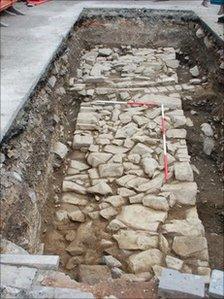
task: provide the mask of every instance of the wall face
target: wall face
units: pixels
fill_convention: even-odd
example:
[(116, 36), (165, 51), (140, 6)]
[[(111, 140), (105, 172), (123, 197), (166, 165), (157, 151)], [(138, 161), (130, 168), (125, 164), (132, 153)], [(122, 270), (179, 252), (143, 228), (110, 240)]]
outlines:
[[(105, 10), (85, 10), (67, 44), (67, 51), (60, 58), (55, 61), (52, 69), (45, 80), (41, 83), (27, 106), (15, 122), (14, 127), (3, 146), (3, 151), (6, 156), (2, 172), (2, 199), (1, 228), (5, 237), (33, 252), (37, 251), (39, 247), (42, 213), (43, 213), (47, 222), (49, 215), (55, 211), (46, 212), (45, 206), (46, 200), (53, 201), (60, 192), (59, 184), (63, 173), (63, 166), (58, 158), (50, 152), (55, 141), (67, 142), (72, 140), (76, 117), (79, 110), (79, 105), (81, 98), (69, 91), (69, 81), (71, 77), (75, 77), (77, 68), (79, 64), (79, 58), (83, 49), (88, 49), (98, 44), (113, 46), (129, 45), (137, 47), (149, 47), (153, 48), (164, 47), (170, 47), (179, 48), (190, 55), (193, 63), (200, 62), (205, 71), (209, 70), (213, 77), (218, 65), (217, 58), (212, 50), (207, 50), (204, 44), (196, 38), (192, 21), (186, 24), (186, 18), (194, 20), (194, 16), (188, 13), (178, 14), (170, 16), (170, 12), (153, 12), (137, 11), (113, 10), (109, 13)], [(179, 78), (187, 79), (183, 72)]]

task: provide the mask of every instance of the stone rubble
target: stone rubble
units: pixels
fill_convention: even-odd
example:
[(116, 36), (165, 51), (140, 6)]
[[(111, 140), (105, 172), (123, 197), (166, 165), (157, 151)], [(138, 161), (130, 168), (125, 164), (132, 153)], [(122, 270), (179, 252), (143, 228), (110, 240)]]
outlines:
[[(134, 281), (145, 281), (153, 276), (160, 277), (163, 268), (167, 267), (180, 271), (204, 276), (208, 275), (208, 250), (203, 227), (196, 210), (197, 186), (195, 182), (187, 147), (185, 125), (191, 125), (182, 112), (181, 92), (192, 93), (201, 85), (195, 85), (195, 81), (179, 85), (177, 71), (179, 65), (174, 48), (160, 48), (156, 49), (123, 47), (122, 49), (97, 47), (84, 53), (78, 73), (78, 79), (71, 82), (70, 87), (84, 101), (81, 105), (74, 134), (72, 160), (68, 157), (66, 162), (67, 168), (62, 186), (60, 205), (57, 209), (56, 215), (57, 227), (68, 226), (66, 233), (66, 251), (69, 256), (68, 269), (78, 268), (77, 278), (91, 284), (107, 279), (122, 277)], [(163, 141), (161, 130), (161, 103), (165, 108), (169, 171), (167, 183), (164, 177)], [(193, 77), (199, 76), (198, 66), (190, 70)], [(73, 236), (68, 235), (71, 230), (77, 232)], [(138, 102), (145, 102), (145, 106), (138, 106)], [(131, 105), (127, 102), (137, 103)]]

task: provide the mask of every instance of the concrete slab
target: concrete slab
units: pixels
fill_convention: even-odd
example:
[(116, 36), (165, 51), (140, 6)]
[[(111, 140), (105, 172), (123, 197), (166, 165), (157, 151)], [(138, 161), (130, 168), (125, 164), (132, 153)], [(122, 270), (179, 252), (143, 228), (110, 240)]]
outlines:
[(94, 299), (94, 296), (90, 293), (84, 292), (79, 290), (66, 288), (62, 288), (44, 287), (36, 287), (28, 292), (27, 293), (28, 297), (34, 299), (38, 298), (58, 299)]
[(164, 296), (166, 297), (164, 298), (173, 298), (171, 299), (178, 298), (204, 298), (205, 292), (205, 283), (203, 277), (201, 277), (197, 275), (181, 273), (175, 270), (169, 269), (163, 269), (159, 284), (158, 291), (159, 295)]
[(16, 288), (30, 288), (37, 271), (38, 270), (34, 268), (22, 267), (18, 267), (6, 265), (1, 265), (1, 286), (8, 286)]
[(59, 256), (47, 255), (30, 255), (10, 254), (1, 254), (0, 257), (0, 264), (7, 265), (19, 266), (23, 266), (40, 269), (45, 270), (57, 270), (59, 265)]
[(6, 134), (15, 118), (20, 110), (26, 102), (39, 80), (45, 72), (63, 40), (67, 35), (78, 18), (83, 8), (145, 8), (152, 9), (191, 10), (195, 12), (212, 31), (224, 41), (223, 32), (223, 26), (217, 23), (217, 14), (218, 6), (213, 6), (206, 8), (201, 6), (201, 0), (185, 1), (178, 1), (174, 0), (165, 2), (141, 1), (110, 1), (72, 1), (61, 0), (59, 1), (50, 1), (42, 5), (30, 8), (25, 6), (23, 3), (18, 3), (16, 7), (24, 12), (26, 16), (2, 16), (1, 21), (6, 23), (10, 26), (1, 29), (1, 109), (1, 140)]
[(210, 281), (209, 292), (209, 294), (215, 298), (224, 298), (224, 272), (219, 270), (213, 270), (212, 273)]

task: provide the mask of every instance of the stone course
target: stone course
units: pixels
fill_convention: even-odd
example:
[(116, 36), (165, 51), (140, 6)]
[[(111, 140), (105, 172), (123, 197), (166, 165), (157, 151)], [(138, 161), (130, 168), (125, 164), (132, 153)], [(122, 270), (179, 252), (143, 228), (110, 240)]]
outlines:
[[(98, 248), (96, 253), (95, 268), (102, 261), (109, 270), (114, 262), (114, 267), (121, 270), (110, 270), (113, 275), (123, 275), (147, 273), (158, 277), (165, 266), (184, 272), (207, 276), (208, 270), (208, 249), (203, 226), (198, 216), (196, 206), (197, 186), (195, 182), (187, 147), (185, 126), (187, 122), (183, 112), (181, 98), (183, 92), (190, 93), (199, 87), (190, 83), (179, 84), (177, 72), (179, 65), (174, 47), (157, 49), (124, 47), (120, 49), (97, 46), (91, 50), (85, 52), (82, 58), (77, 79), (71, 86), (71, 90), (77, 93), (84, 101), (81, 105), (73, 141), (74, 158), (67, 161), (68, 167), (63, 183), (61, 205), (57, 212), (62, 211), (62, 220), (57, 223), (76, 224), (88, 234), (87, 229), (93, 231), (95, 226), (103, 236), (104, 242), (99, 242), (93, 232), (94, 246)], [(77, 235), (66, 249), (71, 256), (78, 258), (77, 262), (79, 273), (83, 273), (87, 253), (90, 249)], [(161, 130), (161, 103), (165, 109), (169, 172), (167, 183), (164, 177), (163, 141)], [(68, 202), (67, 218), (63, 219), (64, 203)], [(76, 217), (72, 217), (68, 209), (72, 204), (71, 211)], [(94, 267), (92, 260), (89, 266)], [(139, 102), (146, 104), (139, 106)], [(78, 209), (74, 213), (74, 206)]]
[[(91, 50), (83, 53), (76, 80), (72, 77), (68, 84), (70, 92), (76, 94), (82, 101), (71, 146), (71, 155), (66, 155), (68, 148), (63, 144), (56, 144), (52, 150), (61, 158), (65, 160), (65, 173), (61, 188), (61, 194), (56, 206), (55, 223), (57, 230), (46, 235), (49, 252), (60, 255), (62, 266), (80, 281), (89, 284), (95, 284), (105, 280), (108, 284), (114, 277), (137, 282), (148, 281), (153, 277), (160, 278), (163, 270), (167, 267), (184, 273), (195, 274), (204, 281), (209, 281), (210, 273), (207, 242), (204, 234), (204, 230), (196, 209), (197, 186), (195, 182), (187, 147), (185, 126), (187, 121), (183, 113), (181, 99), (182, 93), (193, 93), (199, 86), (189, 83), (179, 84), (177, 70), (179, 65), (174, 48), (140, 49), (128, 47), (114, 48), (97, 46)], [(17, 288), (30, 288), (39, 264), (32, 268), (2, 265), (4, 274), (16, 272), (3, 282), (4, 286)], [(164, 104), (169, 169), (167, 182), (164, 176), (163, 139), (161, 129), (161, 104)], [(29, 292), (29, 298), (57, 298), (64, 291), (51, 288), (34, 289)], [(92, 294), (80, 293), (73, 290), (69, 293), (65, 290), (68, 297), (93, 298)], [(20, 278), (21, 274), (25, 277), (21, 284)], [(25, 266), (21, 258), (20, 265)], [(33, 278), (26, 280), (26, 275)]]

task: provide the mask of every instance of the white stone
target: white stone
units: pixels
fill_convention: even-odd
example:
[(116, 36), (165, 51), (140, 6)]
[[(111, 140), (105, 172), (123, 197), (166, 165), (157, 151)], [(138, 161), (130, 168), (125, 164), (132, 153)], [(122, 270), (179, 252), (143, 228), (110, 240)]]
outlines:
[(93, 145), (93, 137), (90, 135), (82, 135), (76, 134), (75, 136), (74, 134), (73, 143), (73, 148), (75, 149), (79, 149), (83, 147), (89, 147), (92, 143)]
[(129, 197), (129, 200), (131, 204), (136, 203), (141, 203), (144, 197), (144, 193), (140, 193), (134, 196)]
[(165, 197), (153, 195), (146, 195), (145, 197), (144, 195), (143, 202), (142, 200), (144, 206), (146, 206), (156, 210), (160, 210), (167, 211), (169, 210), (169, 205)]
[(166, 133), (167, 138), (175, 138), (182, 139), (186, 139), (186, 135), (187, 133), (185, 129), (168, 129)]
[(172, 248), (176, 254), (177, 254), (180, 256), (185, 258), (190, 257), (196, 257), (200, 256), (200, 252), (204, 251), (205, 249), (206, 253), (208, 259), (207, 242), (207, 241), (205, 237), (193, 236), (175, 236), (174, 239)]
[(128, 227), (127, 226), (117, 219), (113, 219), (109, 224), (107, 227), (108, 232), (109, 231), (116, 232), (121, 229), (124, 228)]
[(163, 184), (164, 179), (164, 175), (165, 174), (161, 173), (155, 177), (147, 183), (143, 184), (138, 187), (138, 191), (142, 192), (153, 193), (157, 191), (159, 191)]
[(60, 211), (56, 211), (55, 215), (57, 220), (59, 221), (63, 221), (68, 219), (68, 216), (67, 211), (63, 210), (58, 210)]
[(117, 215), (117, 211), (112, 207), (108, 207), (110, 208), (106, 208), (100, 211), (100, 215), (104, 218), (108, 220), (109, 219), (114, 216)]
[(130, 268), (132, 272), (136, 273), (149, 271), (154, 265), (161, 265), (163, 260), (163, 254), (157, 249), (150, 249), (133, 255), (128, 258), (128, 263)]
[(191, 167), (189, 163), (190, 162), (176, 162), (174, 165), (174, 170), (175, 178), (180, 181), (187, 181), (192, 182), (194, 179), (193, 172)]
[(109, 153), (116, 154), (122, 154), (127, 152), (128, 150), (127, 148), (119, 146), (113, 145), (107, 145), (104, 147), (104, 151)]
[(104, 153), (92, 152), (94, 153), (90, 153), (87, 159), (88, 163), (93, 167), (96, 167), (100, 165), (101, 164), (103, 164), (109, 160), (112, 156), (113, 155), (108, 153)]
[(104, 201), (109, 203), (113, 206), (115, 207), (119, 207), (125, 204), (125, 202), (126, 202), (124, 198), (119, 195), (114, 195), (116, 196), (111, 196), (104, 199)]
[(108, 164), (103, 164), (99, 165), (99, 171), (100, 177), (118, 177), (122, 176), (124, 169), (122, 165), (123, 164), (113, 163), (106, 163)]
[(99, 194), (104, 195), (112, 194), (112, 190), (110, 186), (105, 182), (104, 181), (100, 181), (100, 182), (92, 187), (88, 188), (87, 191), (89, 193)]
[(157, 161), (155, 159), (148, 157), (142, 159), (142, 163), (144, 171), (150, 178), (153, 177), (155, 171), (158, 167), (159, 166)]
[(201, 126), (201, 128), (202, 132), (206, 135), (204, 136), (211, 137), (214, 135), (214, 132), (210, 124), (206, 123), (203, 123)]
[(196, 36), (199, 38), (203, 38), (205, 35), (205, 34), (202, 28), (199, 28), (196, 32)]
[(86, 194), (86, 188), (76, 183), (69, 181), (64, 180), (63, 183), (63, 184), (62, 188), (64, 192), (76, 192), (80, 194)]
[(184, 219), (180, 220), (175, 220), (177, 219), (170, 220), (170, 222), (163, 225), (162, 228), (163, 233), (164, 233), (172, 235), (194, 236), (200, 236), (204, 235), (204, 228), (199, 218), (190, 218), (187, 220)]
[(184, 262), (182, 260), (172, 256), (168, 255), (167, 255), (165, 259), (167, 267), (172, 269), (181, 270), (182, 267)]
[(99, 55), (104, 56), (109, 56), (113, 53), (112, 49), (108, 48), (103, 48), (99, 49)]
[(197, 192), (197, 184), (194, 182), (185, 182), (177, 183), (179, 182), (175, 182), (171, 184), (165, 184), (161, 189), (161, 191), (173, 193), (174, 196), (176, 201), (181, 204), (191, 205), (195, 205)]
[(82, 205), (80, 206), (87, 205), (88, 201), (88, 200), (83, 197), (80, 196), (80, 195), (72, 193), (64, 193), (62, 197), (62, 202), (76, 205)]
[(194, 66), (194, 67), (190, 69), (190, 72), (193, 77), (198, 77), (200, 73), (199, 70), (198, 66)]
[[(37, 272), (37, 268), (19, 267), (8, 265), (1, 265), (1, 284), (2, 286), (6, 286), (18, 288), (22, 288), (26, 289), (30, 288), (33, 282), (35, 276)], [(29, 255), (23, 255), (25, 256), (23, 257), (27, 256)]]
[(113, 237), (118, 243), (118, 245), (120, 249), (131, 250), (138, 250), (136, 249), (145, 250), (154, 247), (154, 248), (158, 246), (158, 236), (151, 236), (148, 232), (129, 230), (130, 229), (126, 230), (121, 230), (115, 235), (113, 235)]
[(137, 125), (132, 122), (129, 123), (125, 126), (121, 128), (120, 128), (116, 131), (115, 138), (123, 138), (123, 139), (132, 137), (137, 131)]
[(85, 222), (85, 216), (78, 207), (77, 209), (71, 212), (68, 212), (68, 216), (72, 221), (79, 222)]
[(86, 164), (82, 162), (74, 160), (71, 160), (70, 167), (71, 167), (79, 171), (83, 171), (89, 169), (90, 167)]
[(108, 256), (103, 256), (102, 258), (102, 262), (107, 265), (107, 266), (111, 268), (114, 267), (122, 267), (122, 263), (112, 256), (110, 255)]
[(158, 223), (163, 222), (164, 222), (167, 217), (167, 213), (162, 211), (156, 211), (143, 206), (139, 204), (132, 204), (134, 205), (130, 205), (122, 207), (122, 211), (121, 212), (117, 217), (117, 219), (121, 221), (125, 224), (131, 227), (138, 229), (157, 231)]
[(141, 156), (145, 154), (150, 154), (154, 151), (152, 149), (144, 144), (140, 143), (137, 143), (131, 151), (130, 154), (137, 154)]
[(28, 267), (45, 270), (57, 270), (59, 265), (59, 256), (47, 255), (30, 255), (10, 254), (1, 254), (0, 257), (1, 265), (21, 266)]
[(204, 137), (203, 142), (203, 151), (206, 155), (210, 156), (215, 146), (215, 143), (213, 138), (209, 137)]

